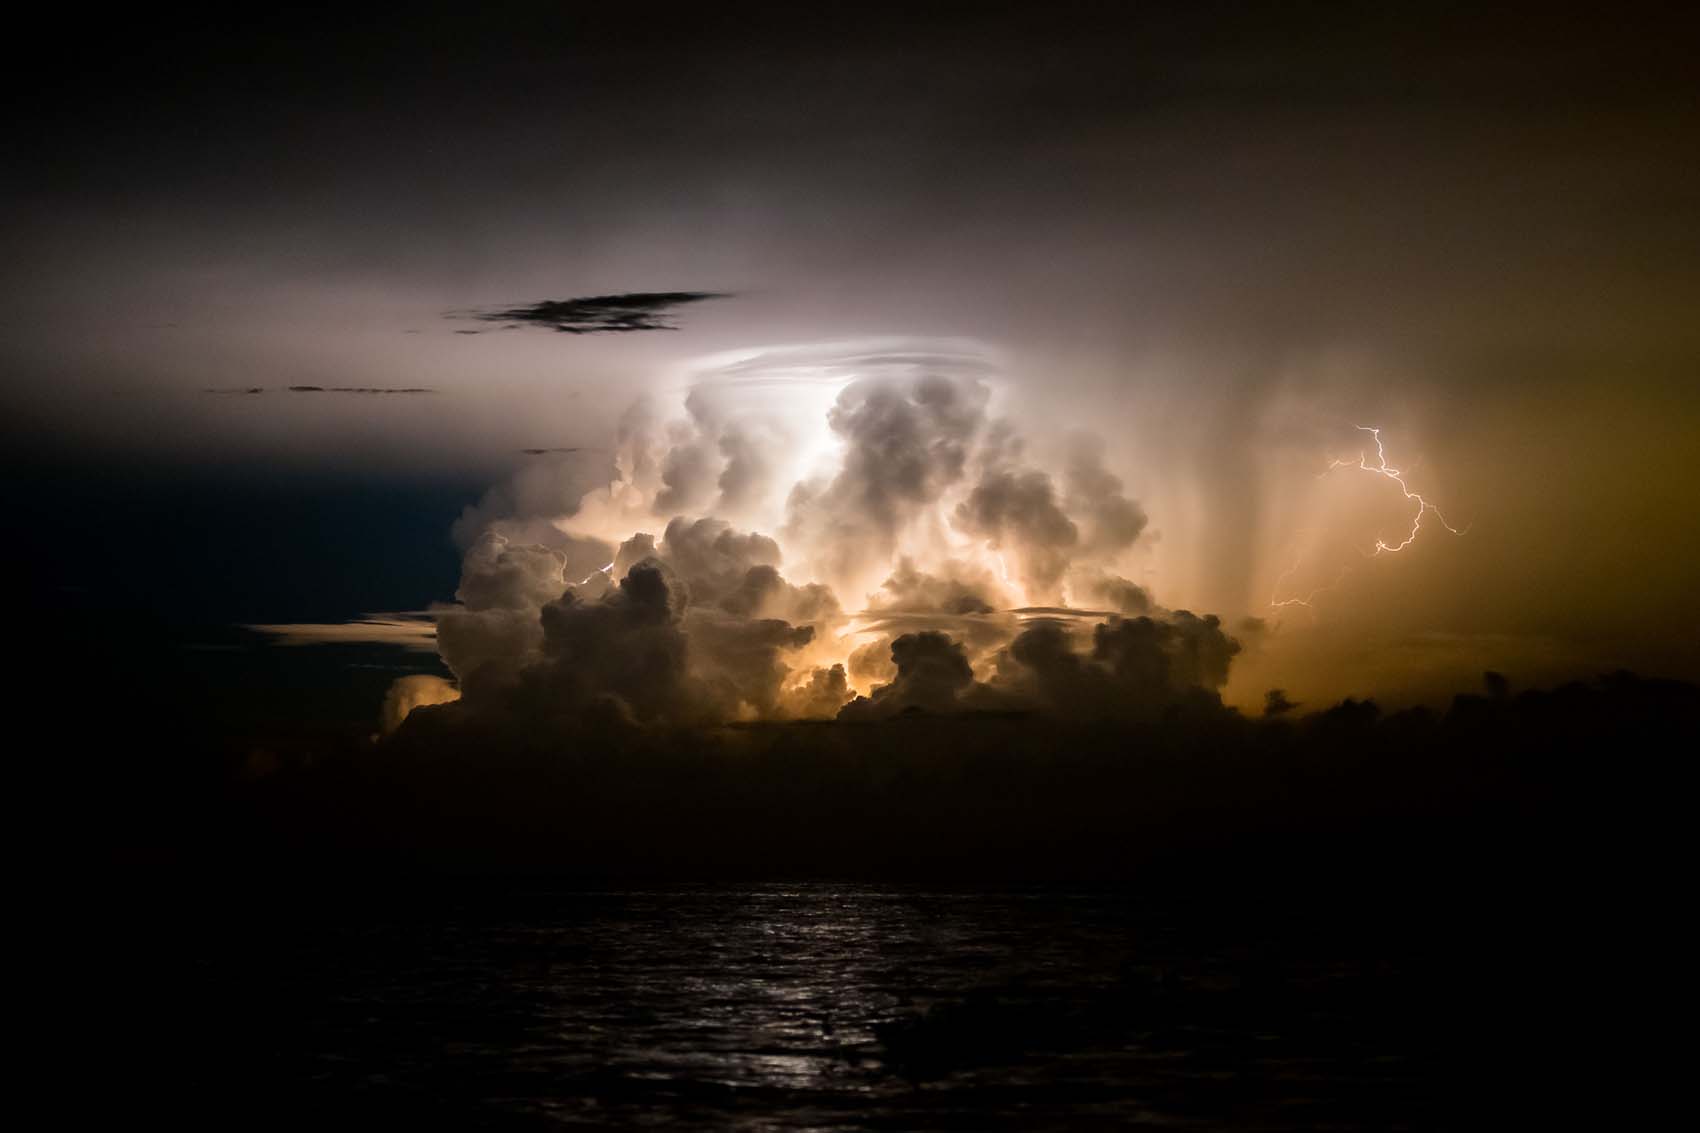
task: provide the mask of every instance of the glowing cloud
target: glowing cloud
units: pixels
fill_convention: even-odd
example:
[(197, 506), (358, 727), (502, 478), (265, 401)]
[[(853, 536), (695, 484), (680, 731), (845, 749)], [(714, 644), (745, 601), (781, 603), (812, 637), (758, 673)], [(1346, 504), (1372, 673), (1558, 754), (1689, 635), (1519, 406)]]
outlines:
[[(1238, 647), (1214, 619), (1164, 611), (1122, 573), (1146, 526), (1145, 513), (1106, 467), (1102, 443), (1068, 437), (1054, 471), (998, 409), (999, 364), (983, 346), (965, 341), (878, 340), (762, 349), (715, 356), (684, 368), (666, 394), (637, 401), (622, 419), (605, 482), (561, 481), (554, 502), (520, 491), (494, 492), (456, 526), (467, 551), (456, 604), (435, 609), (440, 651), (463, 692), (457, 712), (525, 715), (545, 703), (556, 719), (610, 712), (639, 726), (835, 716), (874, 718), (898, 712), (1030, 708), (1056, 703), (1071, 678), (1096, 710), (1126, 712), (1200, 688), (1214, 696)], [(523, 514), (506, 505), (525, 497)]]

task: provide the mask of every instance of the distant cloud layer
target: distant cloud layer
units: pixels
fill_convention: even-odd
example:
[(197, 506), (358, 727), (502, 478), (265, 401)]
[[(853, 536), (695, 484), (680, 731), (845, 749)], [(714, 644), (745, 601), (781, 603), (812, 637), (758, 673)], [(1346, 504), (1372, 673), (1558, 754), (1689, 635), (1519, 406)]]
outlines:
[[(541, 301), (515, 307), (450, 313), (450, 318), (471, 318), (508, 327), (537, 326), (568, 334), (613, 333), (678, 329), (667, 317), (678, 307), (707, 300), (730, 297), (725, 293), (679, 291), (675, 292), (642, 292)], [(469, 334), (479, 332), (462, 330), (456, 333)]]
[(372, 615), (348, 622), (334, 623), (245, 624), (243, 628), (271, 637), (275, 645), (290, 646), (369, 644), (395, 645), (405, 649), (428, 652), (436, 650), (436, 625), (431, 613), (407, 611)]
[[(423, 387), (376, 387), (362, 386), (340, 387), (326, 387), (315, 385), (293, 385), (285, 388), (288, 393), (337, 393), (374, 395), (397, 394), (425, 394), (436, 393), (434, 389)], [(236, 388), (208, 388), (203, 392), (221, 395), (257, 395), (266, 392), (265, 387), (240, 387)]]

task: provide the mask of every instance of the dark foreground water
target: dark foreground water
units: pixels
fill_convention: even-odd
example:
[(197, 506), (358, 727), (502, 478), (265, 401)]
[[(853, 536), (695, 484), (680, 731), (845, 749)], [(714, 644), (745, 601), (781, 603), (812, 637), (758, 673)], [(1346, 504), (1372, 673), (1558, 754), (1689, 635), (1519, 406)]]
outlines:
[(1502, 1021), (1470, 1005), (1481, 989), (1459, 990), (1457, 972), (1403, 926), (1353, 916), (1210, 915), (1208, 898), (1177, 914), (1129, 893), (1062, 889), (942, 891), (821, 884), (604, 890), (463, 883), (448, 894), (343, 898), (332, 907), (245, 900), (242, 916), (203, 906), (192, 934), (179, 913), (152, 928), (132, 920), (130, 940), (154, 937), (159, 953), (115, 974), (142, 997), (114, 1007), (115, 1037), (150, 1100), (178, 1119), (245, 1125), (329, 1120), (464, 1127), (689, 1123), (709, 1127), (840, 1129), (1151, 1126), (1211, 1129), (1437, 1128), (1473, 1124), (1481, 1082), (1467, 1052)]

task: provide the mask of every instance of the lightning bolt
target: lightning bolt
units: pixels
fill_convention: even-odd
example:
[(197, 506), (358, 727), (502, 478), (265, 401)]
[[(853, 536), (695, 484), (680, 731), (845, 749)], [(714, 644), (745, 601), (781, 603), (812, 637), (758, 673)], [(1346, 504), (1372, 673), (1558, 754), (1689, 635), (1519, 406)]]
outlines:
[(583, 579), (578, 585), (582, 586), (587, 584), (599, 574), (609, 574), (612, 570), (615, 564), (612, 562), (592, 572)]
[[(1411, 528), (1402, 541), (1392, 544), (1378, 537), (1373, 550), (1364, 553), (1367, 559), (1403, 550), (1416, 540), (1424, 524), (1425, 517), (1431, 514), (1442, 527), (1454, 535), (1464, 535), (1470, 528), (1459, 529), (1451, 525), (1439, 509), (1421, 494), (1412, 490), (1406, 482), (1402, 471), (1388, 464), (1387, 456), (1379, 427), (1357, 425), (1355, 429), (1370, 433), (1375, 442), (1377, 461), (1373, 465), (1368, 462), (1367, 451), (1361, 451), (1358, 460), (1333, 459), (1319, 476), (1326, 476), (1340, 468), (1353, 468), (1389, 479), (1397, 485), (1405, 499), (1415, 504)], [(1336, 589), (1349, 573), (1349, 567), (1343, 566), (1331, 582), (1314, 588), (1302, 596), (1279, 598), (1282, 587), (1298, 570), (1302, 562), (1302, 555), (1275, 579), (1269, 606), (1274, 609), (1297, 607), (1313, 608), (1313, 602), (1320, 595)]]
[(1277, 577), (1272, 591), (1269, 607), (1276, 609), (1299, 607), (1312, 608), (1314, 600), (1318, 595), (1329, 592), (1337, 588), (1351, 570), (1348, 566), (1342, 566), (1333, 580), (1325, 585), (1317, 586), (1301, 597), (1277, 598), (1283, 583), (1297, 571), (1302, 562), (1302, 557), (1294, 560), (1293, 564)]
[(1380, 428), (1358, 425), (1356, 429), (1371, 433), (1378, 453), (1377, 464), (1372, 466), (1367, 462), (1367, 453), (1361, 451), (1358, 462), (1339, 459), (1332, 460), (1324, 474), (1341, 467), (1355, 467), (1363, 471), (1379, 475), (1391, 480), (1398, 485), (1406, 500), (1415, 502), (1417, 506), (1410, 531), (1401, 542), (1392, 545), (1378, 538), (1374, 549), (1367, 557), (1374, 557), (1386, 552), (1396, 552), (1405, 549), (1417, 538), (1425, 516), (1432, 513), (1441, 526), (1456, 536), (1465, 534), (1468, 528), (1461, 530), (1452, 526), (1436, 506), (1429, 502), (1420, 494), (1411, 490), (1405, 482), (1401, 471), (1388, 465)]

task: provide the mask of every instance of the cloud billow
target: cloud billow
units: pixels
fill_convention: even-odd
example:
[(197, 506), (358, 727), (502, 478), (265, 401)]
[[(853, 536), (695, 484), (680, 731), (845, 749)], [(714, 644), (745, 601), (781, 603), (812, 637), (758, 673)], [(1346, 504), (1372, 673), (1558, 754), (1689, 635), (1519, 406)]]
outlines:
[(915, 350), (900, 343), (871, 353), (865, 343), (777, 353), (782, 380), (767, 381), (745, 357), (687, 390), (673, 418), (642, 401), (627, 414), (599, 486), (589, 476), (520, 475), (463, 516), (456, 529), (466, 553), (457, 604), (437, 609), (441, 653), (464, 695), (433, 714), (503, 733), (568, 736), (593, 719), (651, 731), (804, 719), (853, 721), (1013, 712), (1090, 719), (1146, 718), (1185, 700), (1222, 711), (1219, 693), (1239, 646), (1215, 618), (1164, 609), (1118, 572), (1144, 529), (1145, 515), (1103, 463), (1103, 447), (1071, 439), (1068, 459), (1052, 472), (1007, 419), (997, 417), (987, 367), (965, 351)]

